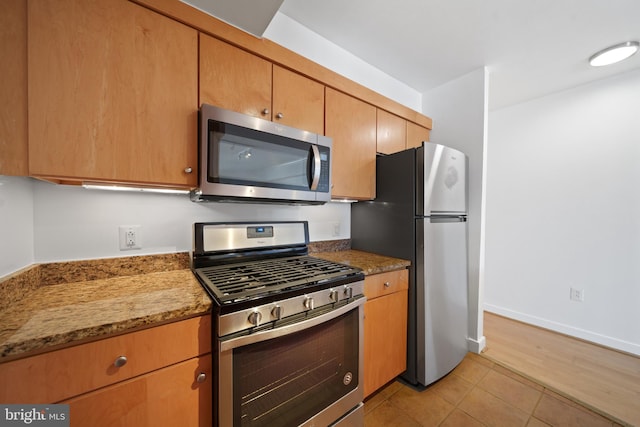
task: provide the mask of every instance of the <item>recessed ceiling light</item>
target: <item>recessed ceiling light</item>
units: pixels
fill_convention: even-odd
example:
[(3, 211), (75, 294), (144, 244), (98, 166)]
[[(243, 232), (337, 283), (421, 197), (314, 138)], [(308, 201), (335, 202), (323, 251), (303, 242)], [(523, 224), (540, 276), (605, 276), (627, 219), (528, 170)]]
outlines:
[(603, 66), (616, 63), (628, 58), (638, 51), (640, 43), (637, 41), (630, 41), (622, 43), (607, 48), (600, 51), (591, 56), (589, 60), (590, 65), (595, 66)]

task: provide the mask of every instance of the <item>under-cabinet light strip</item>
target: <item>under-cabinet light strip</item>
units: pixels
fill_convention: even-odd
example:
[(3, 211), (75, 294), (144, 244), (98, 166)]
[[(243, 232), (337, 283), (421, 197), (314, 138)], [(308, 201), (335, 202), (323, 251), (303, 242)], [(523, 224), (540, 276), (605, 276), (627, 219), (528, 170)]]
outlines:
[(139, 192), (157, 193), (166, 194), (187, 194), (190, 192), (188, 190), (184, 190), (167, 188), (155, 188), (137, 187), (131, 186), (113, 185), (99, 184), (85, 183), (81, 186), (86, 189), (116, 191)]

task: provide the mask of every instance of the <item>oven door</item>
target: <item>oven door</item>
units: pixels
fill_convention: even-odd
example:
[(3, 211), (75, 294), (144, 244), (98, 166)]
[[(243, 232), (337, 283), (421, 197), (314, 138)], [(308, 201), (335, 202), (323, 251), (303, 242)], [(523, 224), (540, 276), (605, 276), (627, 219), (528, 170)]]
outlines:
[(219, 426), (255, 426), (284, 427), (297, 426), (362, 425), (361, 403), (363, 399), (362, 383), (363, 315), (364, 296), (343, 306), (300, 322), (220, 342), (220, 355), (218, 363), (217, 417)]

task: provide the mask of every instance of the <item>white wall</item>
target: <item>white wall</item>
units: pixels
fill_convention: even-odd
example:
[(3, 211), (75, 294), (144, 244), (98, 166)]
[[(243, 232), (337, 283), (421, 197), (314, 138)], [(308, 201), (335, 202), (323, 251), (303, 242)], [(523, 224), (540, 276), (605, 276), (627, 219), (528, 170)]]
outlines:
[(323, 66), (416, 111), (421, 111), (421, 94), (414, 89), (373, 67), (359, 58), (308, 29), (279, 11), (274, 17), (263, 36)]
[(32, 264), (34, 259), (33, 205), (33, 194), (31, 181), (25, 178), (0, 176), (0, 277)]
[[(0, 278), (33, 263), (190, 251), (192, 247), (192, 223), (200, 221), (242, 221), (305, 220), (309, 222), (310, 241), (345, 239), (350, 238), (350, 204), (330, 203), (320, 206), (298, 206), (222, 203), (192, 203), (186, 195), (140, 194), (136, 193), (89, 190), (73, 186), (56, 185), (23, 177), (10, 177), (0, 176)], [(123, 251), (119, 250), (119, 225), (139, 225), (142, 249)]]
[[(64, 186), (34, 181), (34, 206), (35, 262), (44, 262), (64, 260), (86, 259), (188, 251), (192, 249), (192, 223), (200, 221), (258, 221), (281, 220), (308, 220), (312, 241), (350, 238), (350, 204), (331, 203), (321, 206), (299, 206), (223, 203), (192, 203), (186, 195), (143, 194), (83, 189), (79, 187)], [(118, 229), (119, 225), (139, 225), (142, 248), (138, 250), (120, 251), (119, 246)]]
[[(640, 128), (640, 69), (490, 113), (487, 172), (485, 309), (510, 317), (625, 351), (640, 355)], [(569, 301), (570, 287), (584, 290), (584, 302)]]
[(486, 114), (488, 102), (488, 72), (481, 68), (423, 94), (423, 112), (433, 119), (434, 127), (430, 138), (431, 142), (443, 144), (460, 150), (468, 156), (468, 222), (469, 244), (468, 252), (469, 260), (469, 347), (471, 351), (480, 352), (484, 347), (483, 322), (481, 258), (483, 213), (483, 167), (487, 122)]

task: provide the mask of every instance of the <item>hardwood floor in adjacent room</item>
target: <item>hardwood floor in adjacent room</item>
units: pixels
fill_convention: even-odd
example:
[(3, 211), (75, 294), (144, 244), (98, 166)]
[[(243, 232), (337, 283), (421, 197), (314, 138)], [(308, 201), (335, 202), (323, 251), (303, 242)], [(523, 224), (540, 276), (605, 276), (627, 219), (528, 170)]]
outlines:
[(422, 427), (527, 426), (584, 427), (607, 426), (640, 426), (640, 358), (618, 352), (485, 312), (485, 334), (488, 346), (482, 355), (469, 353), (460, 365), (444, 378), (423, 390), (417, 390), (399, 381), (392, 382), (365, 400), (365, 427)]
[(484, 426), (501, 427), (541, 427), (545, 426), (566, 427), (610, 427), (619, 426), (615, 422), (573, 402), (520, 375), (493, 362), (483, 356), (469, 353), (458, 367), (442, 379), (423, 390), (418, 390), (396, 380), (365, 400), (365, 427), (480, 427)]
[(528, 378), (565, 397), (612, 419), (623, 425), (640, 426), (640, 358), (530, 325), (485, 312), (484, 321), (484, 333), (487, 343), (483, 356)]

